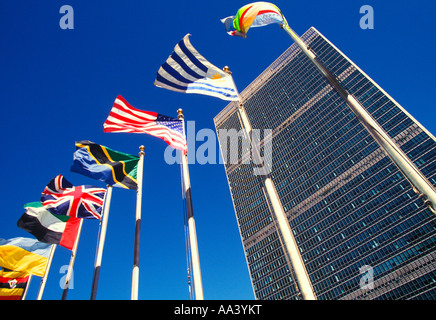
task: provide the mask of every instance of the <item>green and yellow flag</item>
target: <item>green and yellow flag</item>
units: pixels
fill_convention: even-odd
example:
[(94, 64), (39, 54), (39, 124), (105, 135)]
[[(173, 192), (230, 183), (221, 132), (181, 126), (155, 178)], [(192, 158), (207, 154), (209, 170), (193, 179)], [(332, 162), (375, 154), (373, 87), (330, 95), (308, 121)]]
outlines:
[(137, 190), (137, 169), (139, 158), (140, 157), (113, 150), (107, 147), (88, 141), (80, 141), (76, 143), (77, 149), (73, 157), (73, 164), (71, 168), (71, 171), (82, 174), (89, 177), (106, 183), (112, 186)]

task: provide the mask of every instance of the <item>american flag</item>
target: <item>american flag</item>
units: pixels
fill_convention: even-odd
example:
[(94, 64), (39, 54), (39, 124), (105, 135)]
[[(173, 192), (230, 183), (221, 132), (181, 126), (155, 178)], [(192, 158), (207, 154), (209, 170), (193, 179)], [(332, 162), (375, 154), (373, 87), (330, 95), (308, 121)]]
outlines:
[(112, 132), (119, 133), (123, 132), (132, 133), (145, 133), (162, 139), (175, 149), (179, 149), (186, 153), (187, 149), (186, 139), (183, 130), (183, 124), (182, 120), (166, 116), (153, 112), (140, 110), (132, 107), (120, 94), (116, 99), (108, 117), (104, 124), (104, 132)]
[(41, 198), (41, 202), (45, 208), (53, 214), (58, 215), (64, 215), (77, 218), (96, 219), (100, 219), (102, 210), (104, 196), (106, 191), (105, 189), (85, 185), (79, 186), (74, 186), (61, 175), (58, 175), (50, 181), (43, 191)]

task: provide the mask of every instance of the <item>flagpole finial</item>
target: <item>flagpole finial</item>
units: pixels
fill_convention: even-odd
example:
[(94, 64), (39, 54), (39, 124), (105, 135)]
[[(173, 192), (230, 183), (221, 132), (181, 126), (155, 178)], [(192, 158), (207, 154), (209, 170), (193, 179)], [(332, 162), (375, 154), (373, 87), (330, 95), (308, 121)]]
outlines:
[(142, 145), (138, 148), (140, 149), (139, 155), (142, 156), (140, 155), (145, 155), (144, 151), (145, 149), (144, 145)]
[(184, 119), (183, 111), (180, 107), (177, 111), (178, 114), (177, 119), (182, 120)]
[(230, 75), (232, 75), (232, 73), (229, 68), (228, 66), (225, 66), (223, 69), (224, 72)]

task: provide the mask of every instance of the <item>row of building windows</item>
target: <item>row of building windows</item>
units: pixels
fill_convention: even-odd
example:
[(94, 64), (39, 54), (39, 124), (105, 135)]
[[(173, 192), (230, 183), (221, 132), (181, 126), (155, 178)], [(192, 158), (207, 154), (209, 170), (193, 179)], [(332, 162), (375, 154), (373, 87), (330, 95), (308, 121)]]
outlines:
[[(353, 195), (348, 195), (347, 191), (364, 184), (369, 191), (372, 186), (372, 184), (380, 182), (395, 174), (398, 179), (400, 177), (396, 170), (395, 166), (390, 162), (389, 158), (385, 157), (373, 164), (364, 171), (358, 174), (353, 178), (344, 177), (343, 180), (348, 182), (345, 185), (333, 191), (327, 191), (318, 202), (304, 212), (299, 213), (299, 215), (293, 218), (291, 223), (293, 228), (301, 232), (306, 228), (305, 223), (307, 226), (318, 223), (316, 222), (326, 218), (324, 214), (319, 215), (318, 213), (329, 205), (331, 205), (334, 210), (338, 209), (344, 202), (351, 202), (351, 198), (345, 198)], [(301, 223), (303, 225), (301, 230), (297, 229)]]
[(253, 284), (255, 286), (255, 290), (260, 290), (264, 288), (272, 283), (277, 281), (288, 276), (289, 276), (289, 268), (285, 265), (280, 266), (282, 267), (276, 267), (274, 268), (266, 275), (257, 280), (256, 279), (252, 274), (252, 278)]
[(294, 284), (290, 276), (286, 276), (281, 279), (277, 281), (258, 291), (256, 295), (257, 299), (265, 300), (269, 299), (273, 300), (278, 299), (283, 299), (289, 297), (289, 295), (295, 294), (297, 290), (291, 290), (294, 288)]
[[(286, 263), (285, 259), (283, 255), (283, 252), (278, 252), (272, 256), (271, 262), (267, 264), (264, 268), (262, 268), (257, 271), (255, 271), (253, 267), (253, 269), (251, 269), (251, 273), (252, 279), (255, 284), (257, 283), (260, 288), (260, 283), (268, 283), (272, 281), (272, 278), (270, 277), (271, 273), (281, 268), (286, 268), (283, 270), (285, 270), (282, 274), (288, 273), (289, 269)], [(265, 281), (264, 279), (266, 276), (269, 280)]]
[[(368, 211), (368, 205), (364, 206), (358, 206), (349, 204), (328, 217), (319, 224), (314, 226), (302, 235), (298, 237), (298, 241), (302, 242), (300, 246), (304, 253), (307, 249), (308, 254), (318, 242), (336, 236), (331, 240), (332, 244), (340, 244), (340, 238), (344, 239), (358, 231), (361, 228), (368, 228), (369, 222), (373, 222), (374, 218), (362, 216)], [(374, 213), (374, 216), (378, 216), (376, 208), (382, 203), (386, 204), (386, 200), (389, 201), (393, 195), (397, 195), (395, 188), (391, 188), (388, 193), (376, 198), (369, 205)], [(404, 197), (409, 197), (407, 193)], [(318, 231), (319, 228), (321, 232), (314, 232)]]
[[(396, 226), (389, 219), (386, 215), (382, 220), (371, 225), (364, 224), (364, 221), (360, 221), (347, 230), (348, 232), (342, 232), (330, 239), (316, 245), (319, 249), (314, 248), (315, 252), (320, 251), (319, 256), (313, 259), (307, 266), (308, 270), (314, 271), (314, 278), (319, 279), (328, 272), (334, 271), (331, 269), (339, 270), (355, 259), (357, 253), (364, 254), (366, 250), (371, 250), (383, 245), (385, 241), (390, 241), (381, 233), (386, 232), (391, 235), (406, 231), (409, 226), (406, 222)], [(400, 214), (408, 214), (410, 209), (417, 209), (412, 205), (404, 208)], [(333, 256), (337, 260), (331, 260)]]
[[(312, 194), (329, 183), (355, 163), (359, 162), (362, 159), (356, 158), (369, 154), (375, 150), (376, 146), (374, 143), (368, 144), (367, 140), (360, 140), (362, 132), (353, 137), (336, 149), (330, 148), (326, 148), (321, 152), (305, 163), (296, 164), (284, 163), (287, 169), (286, 171), (288, 178), (288, 182), (282, 189), (278, 190), (283, 197), (289, 193), (292, 197), (296, 201), (305, 199), (307, 193)], [(273, 175), (278, 170), (277, 167), (281, 165), (281, 159), (274, 161)], [(305, 195), (299, 198), (298, 195), (303, 192)], [(360, 154), (354, 151), (361, 150)], [(303, 172), (300, 170), (306, 168)], [(323, 155), (327, 156), (323, 159)], [(300, 171), (300, 175), (296, 174)]]
[[(335, 221), (340, 222), (340, 217), (345, 216), (355, 210), (356, 206), (360, 207), (363, 206), (373, 209), (377, 206), (372, 205), (374, 203), (379, 205), (385, 202), (385, 192), (393, 193), (398, 190), (400, 191), (404, 189), (401, 185), (392, 191), (391, 189), (397, 187), (392, 183), (403, 179), (399, 173), (392, 174), (392, 165), (389, 165), (377, 173), (370, 175), (370, 168), (358, 175), (347, 183), (333, 192), (310, 210), (312, 215), (304, 214), (308, 219), (293, 221), (293, 226), (295, 222), (301, 221), (302, 222), (292, 228), (299, 234), (304, 235), (305, 230), (310, 230), (310, 227), (316, 226), (320, 233), (326, 226), (330, 226)], [(369, 185), (367, 182), (374, 183)], [(335, 212), (330, 214), (331, 210)]]
[[(411, 232), (416, 235), (415, 231), (410, 231), (415, 227), (412, 223), (420, 223), (419, 219), (423, 217), (428, 212), (422, 213), (416, 213), (415, 207), (415, 216), (412, 218), (392, 226), (389, 221), (385, 221), (372, 227), (353, 235), (351, 239), (345, 239), (340, 242), (338, 246), (323, 256), (320, 261), (324, 260), (325, 262), (317, 265), (317, 268), (312, 268), (317, 264), (313, 263), (307, 266), (309, 270), (318, 270), (312, 274), (315, 279), (320, 280), (327, 274), (331, 274), (334, 270), (338, 271), (348, 266), (350, 261), (353, 261), (358, 256), (367, 254), (369, 252), (374, 252), (377, 250), (383, 250), (386, 255), (385, 245), (397, 237), (407, 235), (405, 239), (401, 240), (397, 243), (396, 249), (398, 249), (407, 242), (411, 242), (413, 237), (409, 237), (406, 233)], [(431, 231), (433, 227), (430, 225), (423, 225), (424, 230)], [(407, 210), (413, 210), (413, 204), (403, 210), (407, 215)], [(331, 262), (329, 257), (340, 257), (336, 260)], [(392, 235), (392, 239), (388, 238)]]
[[(416, 279), (408, 283), (388, 292), (374, 299), (377, 300), (404, 300), (409, 298), (413, 298), (415, 300), (421, 299), (426, 300), (436, 300), (436, 270)], [(420, 291), (424, 291), (422, 293), (418, 294), (415, 293)]]
[[(297, 56), (296, 63), (286, 66), (284, 70), (270, 79), (267, 86), (261, 88), (252, 96), (243, 102), (253, 128), (276, 128), (294, 112), (306, 103), (311, 97), (311, 92), (318, 91), (327, 84), (325, 80), (321, 78), (311, 82), (309, 86), (307, 84), (307, 78), (313, 78), (313, 74), (318, 71), (311, 65), (309, 60), (303, 56)], [(280, 112), (273, 106), (280, 106), (284, 104), (289, 105), (289, 108), (280, 108)], [(264, 108), (265, 101), (269, 101), (270, 108)], [(288, 80), (292, 74), (292, 83)], [(300, 85), (306, 81), (306, 87)], [(286, 86), (286, 90), (282, 89)]]
[[(379, 274), (375, 279), (379, 278), (394, 271), (399, 269), (414, 260), (425, 255), (434, 248), (436, 243), (435, 238), (435, 232), (428, 234), (429, 238), (408, 249), (399, 252), (395, 249), (398, 245), (398, 241), (365, 257), (362, 261), (352, 264), (341, 272), (341, 274), (338, 274), (325, 280), (326, 282), (317, 288), (320, 299), (337, 299), (360, 289), (360, 281), (362, 277), (359, 271), (360, 267), (364, 265), (374, 266), (380, 263), (375, 269), (378, 270), (385, 270), (383, 274)], [(336, 284), (336, 277), (341, 280)], [(348, 275), (347, 278), (340, 278), (345, 275)], [(374, 291), (378, 289), (375, 287)]]
[[(309, 187), (303, 188), (296, 186), (290, 189), (290, 193), (289, 193), (282, 198), (282, 202), (290, 208), (303, 201), (313, 195), (320, 187), (324, 187), (343, 174), (344, 174), (356, 164), (355, 158), (351, 158), (343, 162), (338, 160), (331, 163), (325, 168), (320, 171), (326, 170), (329, 168), (334, 171), (322, 177), (313, 185)], [(368, 145), (358, 153), (355, 157), (365, 156), (371, 154), (374, 149), (374, 145)], [(343, 179), (347, 179), (345, 178), (352, 173), (347, 173)], [(327, 189), (323, 192), (326, 193)]]

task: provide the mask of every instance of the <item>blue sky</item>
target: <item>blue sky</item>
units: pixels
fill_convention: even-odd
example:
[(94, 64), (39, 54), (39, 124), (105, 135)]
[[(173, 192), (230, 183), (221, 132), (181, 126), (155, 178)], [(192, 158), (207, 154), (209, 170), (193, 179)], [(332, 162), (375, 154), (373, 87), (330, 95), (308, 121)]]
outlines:
[[(89, 140), (123, 152), (137, 154), (139, 145), (145, 145), (143, 204), (141, 238), (139, 299), (189, 299), (179, 165), (167, 165), (163, 155), (167, 145), (161, 140), (147, 135), (103, 133), (103, 124), (117, 95), (121, 95), (135, 107), (176, 117), (178, 108), (183, 108), (186, 120), (195, 122), (196, 133), (201, 129), (214, 130), (213, 119), (228, 103), (212, 97), (172, 92), (153, 86), (156, 72), (185, 34), (191, 33), (191, 42), (203, 56), (218, 67), (229, 66), (240, 92), (248, 85), (284, 51), (293, 43), (287, 34), (275, 25), (250, 30), (246, 39), (227, 36), (220, 19), (234, 14), (246, 1), (86, 1), (82, 0), (42, 1), (5, 0), (2, 4), (0, 24), (2, 46), (0, 56), (3, 128), (1, 138), (2, 154), (0, 166), (3, 170), (1, 190), (4, 199), (1, 217), (0, 238), (33, 237), (16, 226), (24, 203), (38, 201), (45, 186), (55, 175), (62, 174), (75, 185), (88, 184), (105, 187), (101, 182), (70, 172), (75, 141)], [(433, 103), (436, 41), (434, 36), (436, 9), (434, 0), (405, 1), (401, 0), (322, 0), (288, 1), (280, 0), (274, 2), (283, 12), (292, 28), (301, 35), (313, 25), (371, 77), (432, 133), (436, 132), (435, 118), (436, 111)], [(220, 164), (189, 165), (205, 299), (254, 299), (251, 284), (224, 169)], [(130, 299), (135, 215), (135, 191), (114, 188), (97, 299)], [(90, 295), (99, 222), (88, 220), (84, 222), (74, 270), (73, 288), (68, 292), (68, 299), (89, 299)], [(61, 268), (69, 263), (70, 251), (57, 247), (43, 299), (60, 299), (62, 292), (59, 283), (66, 272)], [(74, 30), (62, 30), (58, 24), (62, 16), (58, 11), (62, 5), (71, 5), (74, 10)], [(361, 5), (371, 5), (374, 10), (374, 30), (362, 30), (359, 25)], [(36, 299), (40, 278), (34, 277), (30, 286), (28, 299)], [(204, 141), (197, 141), (189, 150), (196, 150)]]

